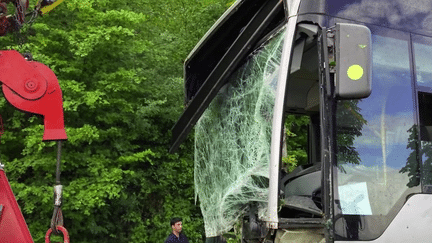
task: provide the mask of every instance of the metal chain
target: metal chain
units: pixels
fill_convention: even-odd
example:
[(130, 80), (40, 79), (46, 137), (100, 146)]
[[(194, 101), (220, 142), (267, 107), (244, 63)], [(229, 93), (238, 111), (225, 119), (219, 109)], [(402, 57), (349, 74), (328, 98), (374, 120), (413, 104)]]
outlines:
[(39, 10), (38, 10), (35, 8), (34, 10), (27, 14), (25, 15), (30, 15), (30, 17), (29, 21), (26, 22), (27, 25), (31, 26), (35, 20), (38, 16), (39, 14)]
[(60, 171), (61, 161), (61, 149), (62, 141), (58, 140), (60, 141), (57, 141), (57, 153), (56, 174), (56, 184), (54, 187), (54, 207), (53, 214), (50, 227), (55, 234), (59, 234), (61, 233), (57, 230), (57, 226), (63, 226), (63, 216), (61, 208), (62, 200), (62, 186), (60, 181), (61, 169)]
[(22, 7), (21, 2), (20, 0), (17, 0), (13, 1), (13, 3), (15, 5), (15, 9), (16, 13), (12, 16), (13, 25), (9, 28), (13, 29), (14, 36), (18, 43), (21, 48), (24, 43), (24, 39), (25, 37), (20, 32), (20, 30), (25, 20), (25, 15), (23, 5)]
[[(16, 40), (17, 40), (19, 46), (22, 47), (26, 41), (26, 37), (29, 31), (31, 26), (39, 15), (42, 2), (42, 0), (39, 0), (34, 9), (30, 12), (24, 13), (23, 9), (25, 8), (21, 5), (21, 1), (17, 0), (16, 7), (16, 13), (13, 18), (14, 22), (15, 29), (14, 31)], [(26, 26), (25, 33), (21, 33), (21, 29), (25, 24)], [(26, 21), (26, 17), (27, 17), (30, 16), (28, 21)]]
[(30, 11), (31, 16), (29, 21), (26, 23), (31, 26), (40, 13), (41, 5), (43, 0), (39, 0), (34, 9), (31, 13)]

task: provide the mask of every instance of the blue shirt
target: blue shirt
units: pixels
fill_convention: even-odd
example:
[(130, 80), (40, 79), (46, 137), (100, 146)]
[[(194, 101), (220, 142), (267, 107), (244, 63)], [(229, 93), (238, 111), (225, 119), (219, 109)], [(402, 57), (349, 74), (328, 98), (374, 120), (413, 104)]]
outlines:
[(165, 241), (165, 243), (189, 243), (189, 242), (186, 236), (185, 235), (180, 233), (178, 237), (172, 233), (171, 233)]

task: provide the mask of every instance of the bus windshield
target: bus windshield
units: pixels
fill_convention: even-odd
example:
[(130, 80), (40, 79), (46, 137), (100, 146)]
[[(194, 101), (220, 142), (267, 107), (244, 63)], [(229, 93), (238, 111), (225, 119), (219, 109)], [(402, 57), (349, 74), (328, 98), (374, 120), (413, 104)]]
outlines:
[(371, 240), (380, 236), (403, 205), (408, 195), (420, 191), (418, 174), (417, 147), (417, 128), (415, 124), (414, 96), (412, 87), (413, 81), (410, 68), (410, 42), (408, 33), (382, 28), (372, 28), (373, 56), (372, 93), (370, 97), (360, 100), (352, 100), (338, 101), (336, 118), (337, 128), (337, 150), (338, 170), (335, 191), (336, 196), (335, 219), (335, 229), (336, 239), (353, 240)]
[(273, 109), (284, 36), (284, 29), (280, 29), (259, 48), (251, 54), (247, 62), (232, 75), (229, 82), (222, 88), (198, 121), (195, 127), (195, 184), (196, 196), (199, 197), (205, 225), (206, 237), (212, 237), (217, 236), (230, 230), (234, 225), (239, 217), (251, 206), (258, 209), (258, 215), (262, 217), (265, 215), (268, 202), (268, 182)]

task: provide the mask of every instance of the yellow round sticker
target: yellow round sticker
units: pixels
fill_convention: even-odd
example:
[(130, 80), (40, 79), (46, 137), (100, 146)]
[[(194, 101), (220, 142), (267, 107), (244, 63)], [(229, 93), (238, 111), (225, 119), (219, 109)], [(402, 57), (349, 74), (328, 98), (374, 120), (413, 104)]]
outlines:
[(353, 80), (358, 80), (362, 77), (364, 72), (362, 67), (361, 66), (356, 64), (349, 67), (347, 73), (348, 77)]

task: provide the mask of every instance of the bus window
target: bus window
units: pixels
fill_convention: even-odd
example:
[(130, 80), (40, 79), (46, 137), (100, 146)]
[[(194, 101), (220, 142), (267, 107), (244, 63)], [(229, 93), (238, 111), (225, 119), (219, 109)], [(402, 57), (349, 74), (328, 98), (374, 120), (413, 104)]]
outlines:
[[(432, 94), (428, 93), (424, 93), (420, 92), (418, 96), (419, 100), (419, 107), (420, 129), (421, 147), (420, 151), (420, 156), (422, 160), (423, 164), (421, 168), (422, 172), (420, 174), (420, 166), (416, 167), (418, 176), (421, 174), (421, 178), (423, 186), (427, 188), (430, 188), (432, 184), (432, 108)], [(419, 177), (416, 182), (419, 183)], [(427, 193), (431, 193), (428, 189)]]
[(383, 0), (327, 0), (327, 13), (331, 16), (353, 20), (360, 22), (389, 27), (389, 28), (400, 29), (406, 31), (430, 35), (432, 33), (431, 16), (432, 5), (430, 1), (404, 0), (405, 1)]
[[(287, 83), (285, 107), (284, 140), (280, 185), (283, 201), (279, 215), (280, 218), (297, 218), (301, 217), (310, 218), (318, 218), (322, 216), (321, 193), (320, 195), (321, 185), (320, 122), (320, 97), (319, 86), (318, 27), (310, 24), (303, 23), (298, 25), (298, 30), (300, 33), (294, 44), (293, 63), (290, 70), (290, 75)], [(310, 34), (306, 35), (308, 29), (316, 29)]]
[(413, 43), (414, 49), (416, 69), (416, 80), (418, 86), (423, 86), (428, 88), (432, 88), (432, 73), (431, 69), (432, 57), (432, 38), (420, 36), (414, 36), (414, 45)]
[[(432, 51), (432, 38), (423, 36), (413, 36), (414, 56), (416, 67), (416, 79), (419, 91), (418, 95), (418, 99), (421, 147), (419, 152), (419, 156), (422, 160), (421, 173), (420, 172), (420, 166), (417, 166), (417, 175), (421, 175), (421, 180), (423, 187), (423, 191), (427, 193), (431, 193), (432, 183), (432, 93), (432, 57), (431, 59)], [(418, 184), (420, 179), (417, 179)]]
[(413, 175), (411, 165), (417, 163), (416, 158), (417, 148), (411, 142), (415, 139), (414, 104), (410, 66), (409, 49), (409, 35), (405, 33), (381, 28), (373, 28), (372, 32), (373, 52), (373, 62), (372, 93), (370, 97), (364, 99), (339, 101), (337, 105), (336, 123), (337, 153), (338, 167), (335, 191), (336, 195), (335, 230), (336, 238), (341, 240), (370, 240), (375, 239), (381, 235), (390, 223), (395, 215), (399, 211), (409, 194), (419, 191), (418, 183), (410, 183)]
[(295, 218), (304, 217), (308, 218), (321, 217), (322, 213), (321, 190), (320, 136), (319, 112), (313, 112), (309, 114), (288, 114), (285, 119), (284, 146), (282, 156), (281, 186), (283, 192), (284, 204), (282, 204), (282, 209), (278, 215), (282, 218)]

